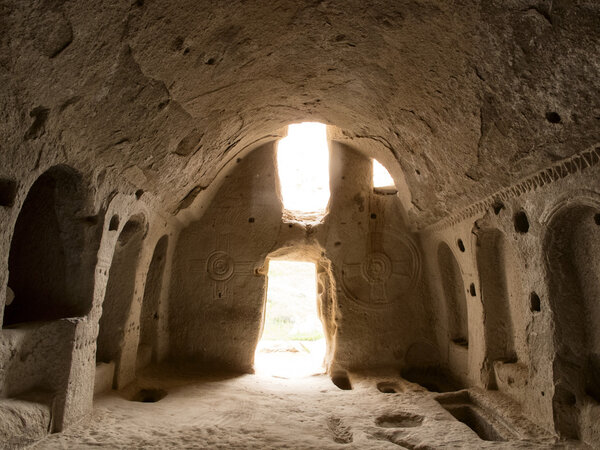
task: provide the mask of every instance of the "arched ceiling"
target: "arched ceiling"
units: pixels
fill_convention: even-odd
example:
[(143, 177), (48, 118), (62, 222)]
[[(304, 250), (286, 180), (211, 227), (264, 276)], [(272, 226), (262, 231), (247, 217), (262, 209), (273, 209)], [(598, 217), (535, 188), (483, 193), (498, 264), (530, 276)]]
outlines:
[[(341, 128), (348, 142), (369, 139), (388, 149), (403, 169), (413, 200), (409, 216), (417, 226), (430, 223), (548, 164), (599, 143), (600, 4), (594, 1), (395, 1), (247, 1), (147, 0), (86, 2), (74, 1), (43, 2), (39, 1), (10, 2), (2, 7), (0, 70), (3, 150), (13, 171), (33, 158), (41, 164), (60, 151), (80, 169), (96, 174), (99, 184), (128, 184), (158, 194), (166, 211), (172, 211), (193, 188), (208, 185), (222, 166), (246, 148), (277, 137), (282, 125), (303, 120), (318, 120)], [(548, 112), (558, 112), (559, 124), (547, 119)]]

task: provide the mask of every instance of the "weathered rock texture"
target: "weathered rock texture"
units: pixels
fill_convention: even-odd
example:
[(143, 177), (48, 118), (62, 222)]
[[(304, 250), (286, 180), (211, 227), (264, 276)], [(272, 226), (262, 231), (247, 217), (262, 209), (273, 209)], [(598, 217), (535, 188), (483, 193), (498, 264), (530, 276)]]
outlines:
[[(549, 433), (595, 445), (600, 438), (600, 28), (600, 5), (595, 1), (332, 1), (210, 2), (190, 0), (156, 1), (45, 2), (18, 0), (0, 2), (0, 420), (0, 435), (11, 445), (24, 445), (47, 431), (61, 431), (92, 412), (94, 389), (125, 388), (150, 364), (194, 363), (208, 369), (252, 370), (254, 347), (261, 333), (267, 267), (270, 258), (301, 258), (318, 263), (319, 313), (326, 332), (328, 372), (338, 383), (348, 372), (389, 370), (431, 390), (471, 389), (450, 399), (445, 408), (463, 423), (467, 395), (500, 395)], [(287, 124), (316, 120), (329, 125), (331, 201), (322, 222), (302, 223), (282, 214), (274, 152)], [(398, 191), (394, 196), (372, 190), (370, 158), (378, 158), (394, 177)], [(344, 440), (345, 427), (334, 420), (329, 425)]]

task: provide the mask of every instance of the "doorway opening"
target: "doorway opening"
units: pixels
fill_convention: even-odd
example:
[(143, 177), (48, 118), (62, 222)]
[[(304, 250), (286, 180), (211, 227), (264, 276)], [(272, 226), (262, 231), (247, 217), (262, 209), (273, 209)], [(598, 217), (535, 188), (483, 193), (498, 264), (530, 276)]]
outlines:
[(307, 220), (320, 218), (325, 214), (330, 197), (329, 180), (329, 151), (328, 147), (326, 125), (315, 122), (304, 122), (304, 123), (288, 125), (288, 136), (279, 141), (277, 149), (277, 165), (284, 211), (294, 218)]
[(255, 372), (285, 378), (300, 377), (323, 373), (326, 344), (321, 321), (318, 315), (317, 294), (316, 265), (310, 262), (271, 260), (269, 264), (264, 324), (261, 339), (257, 346), (255, 356)]

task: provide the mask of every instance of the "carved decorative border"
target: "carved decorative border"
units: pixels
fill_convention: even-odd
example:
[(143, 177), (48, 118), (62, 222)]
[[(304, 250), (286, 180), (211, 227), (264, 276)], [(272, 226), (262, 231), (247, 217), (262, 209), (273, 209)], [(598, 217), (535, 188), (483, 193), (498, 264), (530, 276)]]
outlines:
[(600, 147), (590, 149), (562, 160), (547, 168), (539, 171), (525, 178), (521, 181), (511, 186), (504, 188), (477, 202), (425, 228), (426, 231), (441, 231), (471, 217), (482, 214), (496, 203), (500, 201), (505, 201), (535, 190), (545, 185), (552, 183), (575, 173), (581, 172), (588, 167), (592, 167), (600, 163)]

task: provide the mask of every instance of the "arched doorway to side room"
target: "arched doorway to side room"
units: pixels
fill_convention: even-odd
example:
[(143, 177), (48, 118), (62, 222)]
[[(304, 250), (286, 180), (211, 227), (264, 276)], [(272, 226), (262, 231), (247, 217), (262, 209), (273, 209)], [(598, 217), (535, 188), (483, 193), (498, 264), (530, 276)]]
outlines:
[[(548, 226), (545, 243), (546, 267), (549, 283), (549, 302), (554, 320), (554, 343), (556, 351), (553, 367), (554, 390), (553, 399), (553, 411), (556, 430), (561, 436), (589, 441), (590, 436), (584, 436), (584, 429), (581, 425), (581, 417), (591, 404), (597, 406), (600, 402), (600, 301), (600, 259), (597, 250), (600, 239), (600, 209), (597, 204), (577, 204), (563, 207), (553, 214)], [(543, 307), (538, 303), (537, 310)]]
[(66, 166), (56, 166), (43, 173), (31, 187), (16, 222), (9, 255), (8, 300), (5, 305), (3, 327), (26, 322), (43, 321), (82, 316), (88, 311), (91, 305), (91, 290), (93, 274), (86, 261), (84, 249), (86, 238), (85, 222), (78, 216), (83, 206), (80, 179), (74, 170)]

